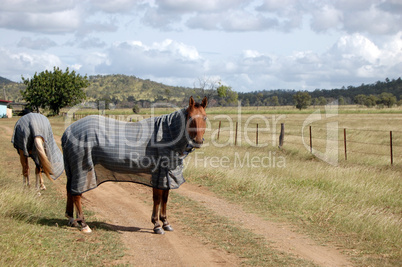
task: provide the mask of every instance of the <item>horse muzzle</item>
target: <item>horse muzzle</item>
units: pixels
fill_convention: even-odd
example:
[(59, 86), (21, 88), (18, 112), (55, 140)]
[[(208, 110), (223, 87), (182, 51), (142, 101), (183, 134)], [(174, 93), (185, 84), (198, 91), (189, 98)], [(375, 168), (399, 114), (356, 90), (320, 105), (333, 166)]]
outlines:
[(195, 148), (201, 148), (202, 144), (203, 146), (204, 139), (204, 137), (201, 141), (197, 141), (196, 139), (191, 140), (191, 145)]

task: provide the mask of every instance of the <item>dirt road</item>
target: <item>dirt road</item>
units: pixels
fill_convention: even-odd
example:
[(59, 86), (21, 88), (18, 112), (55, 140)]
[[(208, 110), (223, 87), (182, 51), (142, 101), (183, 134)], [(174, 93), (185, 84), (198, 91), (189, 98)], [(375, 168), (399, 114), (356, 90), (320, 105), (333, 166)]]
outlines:
[[(233, 266), (240, 265), (241, 259), (203, 243), (195, 237), (187, 235), (174, 220), (170, 219), (171, 224), (175, 228), (175, 232), (168, 232), (164, 235), (157, 235), (153, 234), (150, 218), (152, 210), (151, 189), (140, 185), (132, 184), (107, 183), (85, 194), (84, 204), (92, 210), (113, 228), (121, 233), (122, 240), (128, 249), (127, 255), (122, 261), (142, 266), (155, 266), (159, 265), (170, 266)], [(269, 242), (273, 242), (273, 247), (277, 250), (292, 254), (298, 257), (312, 262), (320, 266), (352, 266), (351, 262), (334, 247), (319, 245), (309, 238), (294, 231), (295, 226), (266, 221), (255, 215), (245, 212), (241, 208), (218, 197), (204, 188), (188, 184), (184, 184), (175, 192), (200, 203), (209, 209), (227, 218), (240, 226), (250, 230), (264, 238)]]

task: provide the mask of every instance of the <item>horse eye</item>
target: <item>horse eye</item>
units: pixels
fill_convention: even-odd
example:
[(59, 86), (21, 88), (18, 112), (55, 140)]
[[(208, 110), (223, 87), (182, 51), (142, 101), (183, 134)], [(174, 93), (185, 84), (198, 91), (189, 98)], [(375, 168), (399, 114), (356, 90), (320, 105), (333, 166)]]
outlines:
[(205, 122), (207, 119), (207, 117), (202, 118), (204, 119)]

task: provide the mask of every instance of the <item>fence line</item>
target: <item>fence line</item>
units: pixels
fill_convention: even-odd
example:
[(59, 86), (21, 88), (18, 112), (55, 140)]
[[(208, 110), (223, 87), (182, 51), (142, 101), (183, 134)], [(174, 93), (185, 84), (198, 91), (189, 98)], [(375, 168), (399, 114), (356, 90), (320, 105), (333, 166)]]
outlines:
[[(397, 147), (401, 148), (402, 145), (397, 145), (393, 144), (393, 132), (402, 132), (402, 131), (389, 131), (389, 154), (372, 152), (367, 152), (350, 148), (347, 143), (354, 144), (374, 146), (382, 147), (386, 148), (387, 146), (383, 144), (370, 142), (366, 142), (351, 140), (347, 138), (347, 133), (350, 131), (360, 131), (360, 129), (346, 128), (341, 128), (343, 131), (343, 139), (337, 139), (331, 141), (336, 141), (343, 142), (343, 148), (344, 158), (346, 162), (348, 159), (348, 154), (359, 154), (379, 156), (390, 156), (390, 164), (393, 165), (394, 163), (394, 148)], [(283, 148), (285, 143), (295, 145), (305, 146), (303, 143), (296, 143), (291, 141), (285, 140), (285, 136), (288, 137), (303, 137), (299, 135), (285, 133), (285, 123), (281, 123), (279, 138), (279, 143), (278, 147)], [(313, 145), (313, 140), (322, 141), (329, 141), (325, 138), (313, 137), (313, 127), (309, 124), (308, 131), (308, 136), (310, 153), (313, 153), (313, 148), (326, 148), (325, 146), (321, 146), (317, 144)], [(256, 139), (255, 143), (258, 147), (259, 141), (259, 125), (257, 122), (256, 127)], [(238, 136), (238, 122), (236, 122), (235, 135), (234, 145), (237, 146)], [(220, 135), (221, 129), (222, 123), (223, 122), (219, 121), (219, 125), (218, 132)], [(339, 128), (325, 128), (327, 130), (339, 130)], [(388, 132), (383, 130), (372, 130), (374, 132)], [(370, 130), (363, 129), (361, 131), (370, 132)], [(301, 125), (296, 125), (299, 127)]]
[[(402, 148), (402, 145), (398, 145), (394, 144), (393, 133), (402, 133), (402, 131), (394, 130), (389, 132), (389, 152), (385, 154), (373, 152), (366, 152), (361, 150), (351, 149), (347, 144), (354, 144), (374, 146), (387, 147), (386, 145), (377, 143), (356, 141), (347, 137), (350, 132), (387, 132), (389, 131), (374, 129), (357, 129), (344, 127), (343, 130), (343, 139), (331, 140), (334, 141), (343, 142), (344, 158), (346, 162), (350, 153), (379, 156), (390, 156), (390, 165), (394, 165), (394, 148)], [(285, 132), (285, 125), (282, 121), (281, 123), (278, 148), (284, 148), (284, 143), (295, 145), (305, 146), (305, 144), (300, 142), (296, 143), (288, 140), (285, 141), (285, 137), (302, 137), (302, 135), (297, 135)], [(321, 141), (328, 141), (328, 139), (317, 137), (313, 137), (313, 129), (312, 125), (309, 125), (308, 130), (308, 136), (310, 153), (313, 153), (313, 148), (327, 148), (317, 144), (312, 145), (314, 140)], [(259, 123), (255, 123), (255, 145), (258, 146), (260, 142)], [(236, 120), (234, 143), (236, 147), (238, 143), (238, 134), (239, 126)], [(224, 129), (222, 126), (222, 121), (219, 120), (217, 136), (218, 141)], [(77, 114), (73, 113), (73, 120), (81, 119), (87, 116), (86, 114)], [(339, 130), (339, 128), (326, 127), (325, 130)], [(289, 126), (299, 127), (302, 125), (290, 124), (285, 124)], [(136, 121), (138, 122), (140, 118), (145, 118), (145, 116), (137, 116)], [(104, 115), (108, 117), (115, 117), (119, 115)], [(129, 121), (133, 121), (131, 117)], [(249, 126), (254, 125), (250, 123)]]

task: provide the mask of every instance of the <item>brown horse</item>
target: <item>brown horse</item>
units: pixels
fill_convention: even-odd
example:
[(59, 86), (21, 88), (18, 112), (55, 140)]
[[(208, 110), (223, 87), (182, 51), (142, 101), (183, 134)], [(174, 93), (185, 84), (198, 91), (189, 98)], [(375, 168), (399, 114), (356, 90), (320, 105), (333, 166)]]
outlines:
[(54, 139), (50, 123), (46, 117), (37, 113), (29, 113), (18, 120), (15, 126), (12, 141), (19, 154), (22, 167), (23, 181), (24, 186), (30, 186), (29, 171), (28, 157), (30, 157), (34, 160), (36, 167), (35, 171), (36, 177), (36, 190), (46, 190), (41, 173), (44, 172), (47, 177), (52, 181), (60, 176), (64, 169), (62, 155), (60, 150), (57, 146)]
[[(69, 225), (81, 227), (83, 232), (90, 234), (91, 230), (85, 221), (81, 201), (82, 193), (95, 188), (100, 184), (106, 181), (127, 181), (140, 183), (153, 187), (153, 210), (151, 220), (156, 234), (164, 234), (164, 230), (173, 231), (166, 214), (169, 190), (177, 188), (185, 181), (182, 175), (183, 166), (182, 159), (195, 148), (200, 148), (203, 143), (203, 137), (206, 127), (206, 115), (207, 97), (203, 99), (201, 103), (196, 103), (191, 96), (188, 108), (162, 116), (148, 119), (137, 123), (124, 123), (98, 116), (89, 116), (74, 123), (67, 128), (62, 138), (62, 143), (67, 179), (67, 195), (66, 216), (69, 220)], [(76, 210), (76, 219), (74, 219), (74, 206)], [(103, 181), (102, 176), (108, 176)], [(143, 177), (149, 177), (148, 181)]]

